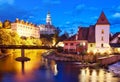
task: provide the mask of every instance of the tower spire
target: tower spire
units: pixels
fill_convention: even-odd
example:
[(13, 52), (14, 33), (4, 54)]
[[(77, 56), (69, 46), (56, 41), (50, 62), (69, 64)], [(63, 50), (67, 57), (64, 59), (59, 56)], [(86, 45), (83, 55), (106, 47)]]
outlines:
[(46, 18), (46, 24), (50, 24), (51, 25), (52, 24), (51, 19), (50, 11), (48, 11)]
[(102, 12), (99, 18), (100, 19), (98, 19), (96, 24), (110, 24), (108, 20), (103, 11)]

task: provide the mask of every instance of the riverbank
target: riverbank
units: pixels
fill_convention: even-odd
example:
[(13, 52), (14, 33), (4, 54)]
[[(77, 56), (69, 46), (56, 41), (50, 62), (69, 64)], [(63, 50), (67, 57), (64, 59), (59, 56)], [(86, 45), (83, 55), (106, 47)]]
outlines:
[(44, 52), (43, 57), (48, 59), (57, 61), (70, 62), (78, 62), (83, 63), (81, 65), (84, 63), (85, 66), (94, 66), (107, 67), (109, 65), (117, 62), (120, 61), (120, 55), (109, 55), (105, 56), (91, 55), (83, 55), (71, 54), (59, 53), (54, 51), (50, 51), (50, 52), (45, 53)]
[(10, 55), (11, 54), (4, 53), (0, 53), (0, 59), (2, 59)]

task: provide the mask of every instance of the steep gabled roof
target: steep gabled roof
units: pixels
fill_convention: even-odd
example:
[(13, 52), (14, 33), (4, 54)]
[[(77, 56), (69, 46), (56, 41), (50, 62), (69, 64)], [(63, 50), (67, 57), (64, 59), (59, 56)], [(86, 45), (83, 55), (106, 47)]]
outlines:
[(117, 40), (118, 44), (120, 41), (120, 36), (119, 38), (120, 32), (118, 32), (116, 33), (112, 36), (110, 41), (115, 40), (113, 39), (118, 38), (118, 42)]
[(76, 40), (76, 36), (78, 36), (77, 40), (86, 40), (90, 43), (94, 43), (95, 41), (95, 25), (91, 25), (88, 27), (79, 27), (79, 29), (77, 35), (76, 34), (65, 40), (66, 41), (75, 41)]
[(78, 36), (78, 40), (87, 40), (88, 38), (88, 34), (89, 30), (88, 26), (87, 28), (85, 27), (79, 27)]
[(98, 19), (96, 24), (110, 24), (103, 11), (102, 12), (99, 18), (100, 19)]
[(76, 34), (74, 35), (69, 38), (63, 41), (75, 41), (76, 39)]
[(90, 25), (89, 27), (88, 40), (89, 43), (95, 43), (95, 25)]

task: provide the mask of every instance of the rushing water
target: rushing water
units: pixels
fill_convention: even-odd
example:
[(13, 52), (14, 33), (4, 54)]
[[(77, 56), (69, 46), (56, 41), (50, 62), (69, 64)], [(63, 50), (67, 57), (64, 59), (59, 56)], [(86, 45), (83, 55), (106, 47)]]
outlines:
[(120, 79), (116, 77), (113, 77), (112, 73), (110, 73), (106, 71), (103, 69), (95, 69), (85, 68), (81, 68), (79, 64), (72, 63), (68, 62), (56, 62), (52, 60), (43, 59), (41, 56), (41, 52), (45, 50), (39, 50), (39, 53), (38, 50), (27, 50), (26, 53), (26, 57), (28, 57), (32, 60), (25, 62), (21, 62), (15, 61), (15, 58), (20, 57), (20, 53), (19, 52), (15, 52), (11, 55), (6, 58), (2, 59), (0, 59), (0, 82), (120, 82)]

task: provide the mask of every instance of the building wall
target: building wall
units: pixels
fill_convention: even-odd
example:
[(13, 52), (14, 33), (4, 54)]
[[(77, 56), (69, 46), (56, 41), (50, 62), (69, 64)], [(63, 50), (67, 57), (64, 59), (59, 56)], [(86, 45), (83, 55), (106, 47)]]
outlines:
[(84, 48), (87, 48), (87, 41), (83, 40), (80, 40), (76, 41), (64, 41), (64, 51), (67, 52), (77, 52), (78, 50), (81, 51), (78, 49), (77, 48), (78, 43), (80, 46), (81, 43), (84, 44)]
[(96, 49), (96, 44), (94, 43), (88, 43), (88, 48), (87, 52), (90, 53), (96, 53), (95, 47)]
[(99, 48), (97, 49), (102, 48), (109, 48), (110, 47), (109, 44), (109, 33), (110, 25), (96, 25), (95, 30), (95, 38), (96, 48)]
[(11, 28), (12, 30), (17, 32), (20, 37), (22, 36), (27, 37), (29, 37), (40, 38), (40, 33), (39, 28), (33, 25), (20, 23), (11, 23)]
[(46, 25), (39, 25), (40, 30), (40, 34), (55, 34), (55, 29), (54, 28), (46, 27), (44, 26)]

